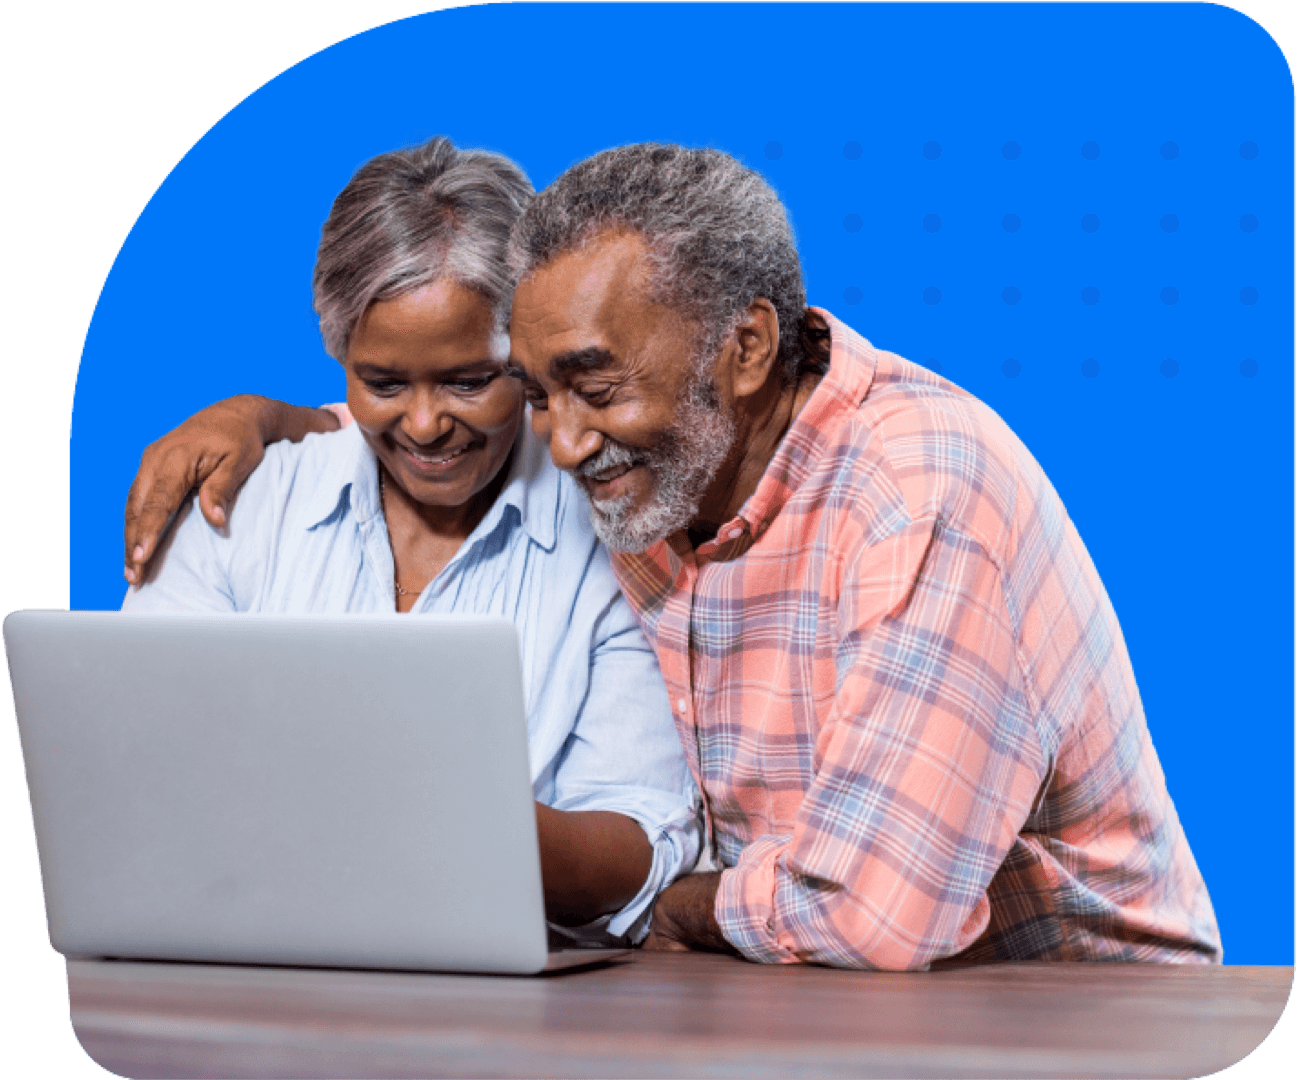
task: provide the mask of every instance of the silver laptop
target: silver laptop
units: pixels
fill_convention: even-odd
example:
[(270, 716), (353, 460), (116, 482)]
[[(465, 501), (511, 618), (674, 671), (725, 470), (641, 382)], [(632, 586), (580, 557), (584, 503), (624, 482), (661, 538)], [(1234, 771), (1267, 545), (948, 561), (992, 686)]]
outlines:
[(10, 614), (3, 628), (34, 816), (52, 946), (65, 955), (524, 974), (608, 959), (620, 950), (548, 950), (516, 629), (505, 619), (418, 616), (287, 617), (259, 615), (170, 616), (36, 611)]

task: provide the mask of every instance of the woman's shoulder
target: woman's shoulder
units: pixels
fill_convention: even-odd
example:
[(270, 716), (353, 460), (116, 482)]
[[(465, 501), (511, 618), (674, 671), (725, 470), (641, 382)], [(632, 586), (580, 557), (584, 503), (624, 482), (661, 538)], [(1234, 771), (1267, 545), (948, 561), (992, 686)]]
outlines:
[(328, 502), (335, 505), (345, 486), (354, 480), (366, 448), (357, 428), (352, 425), (344, 429), (327, 433), (311, 433), (299, 442), (281, 441), (267, 445), (261, 462), (238, 493), (230, 524), (235, 527), (234, 516), (242, 505), (246, 519), (256, 509), (274, 509), (292, 517), (301, 512), (310, 512)]

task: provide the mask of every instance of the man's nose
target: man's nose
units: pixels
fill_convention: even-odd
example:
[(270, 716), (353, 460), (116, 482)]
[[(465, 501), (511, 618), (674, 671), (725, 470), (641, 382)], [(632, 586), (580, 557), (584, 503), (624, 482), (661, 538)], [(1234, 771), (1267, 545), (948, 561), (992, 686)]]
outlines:
[(534, 433), (548, 444), (553, 461), (558, 468), (571, 472), (601, 449), (604, 437), (584, 420), (582, 411), (552, 397), (549, 408), (533, 412)]
[(404, 415), (401, 426), (403, 433), (413, 442), (420, 444), (430, 444), (445, 436), (454, 427), (454, 419), (443, 406), (438, 394), (430, 392), (421, 392), (416, 394), (411, 407)]

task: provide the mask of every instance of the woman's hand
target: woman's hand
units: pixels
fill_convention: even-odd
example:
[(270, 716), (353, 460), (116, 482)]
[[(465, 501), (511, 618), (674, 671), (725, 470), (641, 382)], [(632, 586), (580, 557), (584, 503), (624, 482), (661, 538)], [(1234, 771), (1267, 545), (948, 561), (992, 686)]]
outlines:
[(300, 441), (308, 432), (336, 430), (339, 420), (326, 410), (302, 408), (251, 395), (240, 395), (205, 408), (147, 447), (128, 496), (125, 521), (125, 578), (134, 585), (142, 582), (159, 540), (175, 511), (195, 487), (199, 488), (199, 504), (204, 517), (215, 529), (224, 527), (236, 492), (262, 459), (264, 444), (284, 438)]

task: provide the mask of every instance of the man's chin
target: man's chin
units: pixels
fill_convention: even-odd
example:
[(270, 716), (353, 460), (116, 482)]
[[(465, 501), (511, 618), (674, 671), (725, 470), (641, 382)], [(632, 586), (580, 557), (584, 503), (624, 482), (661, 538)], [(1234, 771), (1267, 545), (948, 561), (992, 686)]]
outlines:
[(589, 499), (591, 507), (591, 521), (598, 539), (612, 551), (629, 554), (643, 552), (676, 531), (674, 523), (656, 520), (659, 516), (653, 506), (637, 509), (632, 506), (633, 498), (628, 495), (618, 499), (599, 500)]

